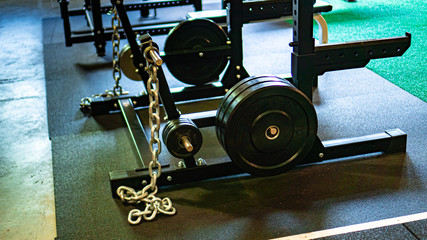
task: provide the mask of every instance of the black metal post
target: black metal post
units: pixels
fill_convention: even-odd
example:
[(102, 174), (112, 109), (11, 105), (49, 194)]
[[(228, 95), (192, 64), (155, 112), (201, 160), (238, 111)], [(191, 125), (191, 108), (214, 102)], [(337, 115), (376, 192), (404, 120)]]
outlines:
[(69, 18), (68, 7), (69, 1), (67, 0), (59, 0), (61, 14), (61, 18), (63, 19), (64, 32), (65, 38), (65, 45), (68, 46), (72, 46), (71, 35), (71, 30)]
[(195, 160), (194, 156), (191, 156), (187, 158), (184, 158), (185, 166), (188, 168), (193, 168), (197, 166)]
[(94, 28), (93, 32), (94, 36), (94, 45), (95, 45), (98, 56), (104, 56), (105, 54), (105, 48), (106, 42), (103, 37), (104, 33), (104, 30), (102, 22), (102, 16), (100, 8), (101, 8), (100, 4), (100, 0), (93, 0), (91, 1), (92, 11), (92, 15)]
[(192, 2), (195, 9), (195, 11), (202, 11), (202, 1), (200, 0), (193, 0)]
[(84, 0), (84, 8), (88, 10), (91, 10), (91, 0)]
[(227, 16), (228, 32), (231, 42), (232, 55), (231, 56), (230, 62), (223, 79), (221, 81), (225, 88), (229, 88), (239, 81), (249, 76), (249, 75), (243, 66), (243, 58), (242, 29), (243, 25), (242, 4), (242, 0), (230, 0), (227, 4), (228, 12)]
[[(140, 11), (141, 17), (148, 17), (149, 15), (149, 11), (150, 9), (146, 7), (142, 7)], [(144, 0), (142, 1), (146, 1), (148, 0)]]
[(314, 48), (313, 27), (313, 0), (293, 0), (293, 42), (290, 44), (293, 48), (291, 59), (291, 71), (294, 85), (299, 89), (311, 100), (312, 96), (313, 78), (315, 77), (314, 58)]

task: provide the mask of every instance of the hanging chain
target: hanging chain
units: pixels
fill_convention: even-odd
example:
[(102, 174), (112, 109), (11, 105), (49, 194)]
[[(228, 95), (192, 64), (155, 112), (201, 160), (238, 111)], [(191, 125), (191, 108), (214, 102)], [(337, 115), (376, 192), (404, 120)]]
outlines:
[(144, 50), (144, 54), (147, 64), (146, 70), (149, 74), (149, 78), (147, 84), (147, 88), (149, 100), (149, 124), (151, 131), (151, 136), (149, 146), (152, 155), (152, 159), (148, 167), (149, 175), (151, 179), (150, 183), (141, 190), (137, 192), (132, 188), (124, 186), (120, 186), (117, 190), (117, 193), (121, 200), (130, 204), (137, 204), (143, 202), (146, 204), (144, 210), (134, 209), (129, 212), (128, 221), (131, 224), (136, 224), (140, 223), (142, 217), (148, 221), (154, 219), (157, 213), (162, 213), (168, 215), (174, 215), (177, 210), (173, 207), (170, 199), (166, 197), (162, 199), (155, 196), (158, 190), (156, 183), (161, 174), (161, 165), (158, 161), (158, 157), (161, 151), (161, 142), (159, 137), (160, 123), (159, 90), (159, 82), (157, 77), (158, 63), (152, 60), (150, 55), (150, 51), (155, 51), (158, 55), (158, 50), (149, 41), (150, 45)]
[(95, 98), (102, 97), (111, 97), (123, 95), (129, 93), (123, 90), (120, 84), (121, 75), (121, 71), (119, 59), (120, 45), (120, 36), (119, 32), (120, 24), (120, 19), (119, 19), (116, 7), (113, 7), (109, 14), (112, 14), (111, 24), (113, 29), (112, 39), (113, 55), (112, 53), (113, 63), (113, 77), (115, 84), (112, 90), (107, 90), (103, 93), (97, 94), (90, 97), (81, 98), (80, 109), (85, 112), (89, 112), (90, 110), (91, 101)]
[(113, 55), (112, 53), (113, 59), (113, 77), (115, 81), (115, 85), (113, 89), (113, 93), (116, 95), (122, 95), (123, 91), (122, 88), (119, 83), (121, 78), (121, 72), (119, 60), (120, 44), (120, 36), (119, 32), (120, 24), (120, 20), (118, 16), (117, 9), (114, 5), (112, 12), (114, 14), (112, 15), (111, 22), (113, 30), (112, 39)]

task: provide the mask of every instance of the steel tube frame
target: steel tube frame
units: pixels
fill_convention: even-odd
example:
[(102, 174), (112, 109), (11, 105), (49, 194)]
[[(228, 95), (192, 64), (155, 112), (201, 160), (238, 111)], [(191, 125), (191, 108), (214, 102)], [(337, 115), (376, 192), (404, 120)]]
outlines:
[(143, 157), (143, 154), (150, 152), (149, 147), (147, 135), (146, 135), (140, 119), (137, 114), (133, 106), (132, 99), (128, 98), (118, 100), (118, 104), (123, 115), (125, 121), (129, 130), (131, 136), (140, 161), (138, 163), (138, 168), (147, 168), (151, 160), (151, 159)]
[[(316, 163), (333, 159), (378, 152), (387, 153), (406, 152), (406, 145), (407, 135), (399, 129), (395, 129), (380, 133), (360, 137), (323, 141), (317, 140), (310, 155), (303, 161), (299, 165)], [(196, 165), (193, 158), (192, 166), (189, 166), (186, 160), (186, 168), (181, 168), (171, 165), (167, 167), (162, 167), (162, 174), (157, 180), (158, 186), (165, 186), (185, 183), (246, 173), (231, 161), (227, 161), (199, 166)], [(125, 171), (114, 171), (110, 172), (110, 185), (114, 197), (119, 198), (115, 193), (118, 186), (129, 186), (133, 188), (141, 188), (141, 182), (150, 182), (150, 177), (147, 170), (129, 170)], [(215, 111), (206, 112), (207, 117), (194, 118), (192, 119), (198, 127), (208, 127), (214, 120)]]

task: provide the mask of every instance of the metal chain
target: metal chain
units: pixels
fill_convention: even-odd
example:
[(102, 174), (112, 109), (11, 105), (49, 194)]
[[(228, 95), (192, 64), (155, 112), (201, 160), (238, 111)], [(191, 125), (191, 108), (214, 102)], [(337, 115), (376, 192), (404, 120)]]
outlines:
[(115, 85), (113, 89), (113, 93), (116, 95), (122, 95), (123, 91), (122, 88), (119, 83), (121, 78), (121, 72), (119, 60), (120, 44), (120, 36), (119, 32), (120, 24), (120, 19), (119, 19), (116, 7), (113, 7), (112, 12), (113, 13), (111, 21), (112, 26), (113, 30), (112, 39), (113, 55), (112, 53), (113, 59), (113, 77), (115, 81)]
[(149, 100), (149, 124), (151, 131), (151, 136), (149, 146), (152, 155), (152, 159), (148, 167), (149, 175), (151, 179), (150, 183), (141, 190), (137, 192), (132, 188), (124, 186), (120, 186), (117, 190), (117, 193), (121, 200), (130, 204), (137, 204), (145, 201), (146, 206), (144, 210), (134, 209), (129, 212), (128, 221), (131, 224), (138, 224), (141, 220), (143, 218), (148, 221), (154, 219), (157, 213), (162, 213), (168, 215), (174, 215), (177, 210), (173, 207), (170, 199), (166, 197), (162, 199), (155, 196), (158, 190), (156, 183), (161, 174), (161, 165), (158, 161), (158, 157), (161, 151), (161, 141), (159, 137), (160, 123), (159, 90), (159, 82), (157, 76), (158, 67), (148, 54), (151, 51), (156, 51), (158, 54), (158, 50), (152, 46), (150, 41), (150, 46), (143, 51), (147, 62), (146, 67), (149, 77), (147, 84), (147, 88)]
[(90, 112), (91, 108), (91, 103), (94, 98), (105, 97), (111, 97), (123, 95), (128, 94), (128, 92), (123, 90), (120, 84), (121, 75), (121, 71), (119, 59), (120, 45), (120, 36), (119, 32), (120, 24), (120, 19), (119, 19), (116, 7), (113, 7), (109, 13), (112, 14), (111, 24), (113, 29), (112, 40), (113, 52), (112, 56), (113, 60), (113, 77), (115, 81), (115, 86), (114, 84), (113, 90), (107, 90), (103, 93), (97, 94), (90, 97), (86, 97), (81, 99), (80, 108), (83, 112)]

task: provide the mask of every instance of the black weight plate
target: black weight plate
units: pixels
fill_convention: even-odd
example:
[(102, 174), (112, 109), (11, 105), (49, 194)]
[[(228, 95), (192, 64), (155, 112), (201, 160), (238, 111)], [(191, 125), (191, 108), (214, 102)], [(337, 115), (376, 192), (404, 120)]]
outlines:
[(276, 77), (259, 77), (246, 79), (238, 83), (236, 88), (230, 90), (226, 95), (220, 105), (217, 115), (217, 137), (233, 162), (244, 170), (254, 175), (272, 175), (281, 173), (296, 165), (307, 156), (311, 149), (315, 140), (317, 131), (317, 117), (313, 106), (308, 98), (287, 81)]
[[(212, 21), (205, 19), (195, 19), (182, 22), (175, 27), (169, 34), (165, 42), (164, 49), (166, 56), (170, 51), (204, 49), (202, 48), (221, 46), (226, 45), (227, 39), (226, 33), (222, 29), (222, 28)], [(210, 82), (219, 78), (219, 74), (223, 71), (228, 61), (226, 56), (220, 56), (210, 57), (204, 56), (200, 57), (198, 54), (184, 57), (176, 57), (170, 58), (165, 62), (168, 69), (175, 78), (182, 82), (193, 85), (201, 85)]]
[[(163, 130), (162, 138), (169, 152), (174, 156), (178, 158), (185, 158), (190, 157), (196, 154), (200, 150), (203, 140), (202, 135), (200, 131), (194, 123), (189, 119), (183, 118), (179, 118), (168, 122)], [(182, 144), (181, 139), (185, 135), (190, 141), (193, 147), (193, 151), (188, 152)]]
[(217, 112), (216, 122), (217, 128), (216, 127), (218, 137), (220, 142), (224, 147), (226, 143), (224, 131), (227, 130), (228, 119), (233, 112), (236, 107), (247, 97), (247, 95), (256, 89), (262, 87), (267, 83), (272, 84), (276, 84), (277, 82), (283, 84), (283, 80), (275, 77), (270, 77), (263, 76), (259, 77), (250, 77), (236, 84), (237, 87), (228, 92), (224, 98), (223, 103), (220, 103), (219, 110)]
[[(243, 91), (252, 86), (258, 84), (268, 81), (279, 82), (283, 82), (283, 80), (273, 76), (252, 76), (242, 80), (237, 83), (231, 88), (229, 90), (220, 103), (218, 109), (216, 116), (216, 125), (220, 127), (216, 127), (217, 136), (222, 136), (222, 132), (218, 132), (224, 130), (223, 121), (225, 114), (230, 112), (229, 109), (232, 103), (237, 104), (242, 97), (240, 95)], [(222, 145), (223, 143), (223, 139), (222, 137), (218, 139)], [(259, 81), (260, 77), (264, 81)]]

